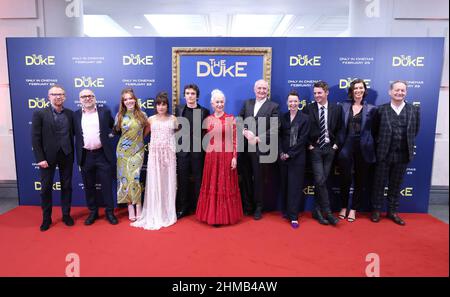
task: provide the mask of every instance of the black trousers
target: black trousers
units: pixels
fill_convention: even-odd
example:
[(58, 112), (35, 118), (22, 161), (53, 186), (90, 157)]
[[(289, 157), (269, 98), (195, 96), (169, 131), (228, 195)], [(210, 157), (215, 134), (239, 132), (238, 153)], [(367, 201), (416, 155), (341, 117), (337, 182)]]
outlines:
[(399, 205), (399, 200), (400, 190), (407, 167), (408, 163), (397, 162), (393, 162), (379, 161), (376, 165), (374, 182), (372, 196), (372, 206), (373, 210), (381, 211), (384, 203), (384, 188), (387, 180), (388, 189), (387, 194), (388, 207), (387, 211), (392, 213), (397, 212)]
[(345, 145), (348, 147), (349, 154), (349, 158), (339, 158), (338, 163), (340, 171), (341, 183), (340, 189), (341, 195), (341, 208), (348, 208), (350, 197), (350, 190), (353, 179), (354, 181), (352, 200), (350, 208), (353, 210), (359, 210), (361, 206), (361, 202), (365, 191), (370, 195), (370, 187), (368, 177), (371, 164), (366, 162), (363, 157), (361, 150), (360, 141), (360, 137), (349, 137)]
[[(204, 161), (204, 153), (200, 152), (195, 153), (181, 154), (177, 154), (177, 176), (178, 182), (176, 202), (176, 208), (177, 212), (191, 213), (195, 212), (202, 182)], [(190, 180), (192, 175), (194, 182), (193, 188)]]
[[(102, 148), (92, 151), (84, 150), (84, 162), (82, 162), (81, 171), (88, 209), (92, 212), (98, 212), (98, 207), (105, 205), (105, 212), (113, 212), (114, 208), (114, 205), (112, 189), (112, 182), (114, 170), (108, 161)], [(101, 197), (97, 197), (96, 184), (101, 184)]]
[(324, 148), (314, 147), (314, 149), (309, 151), (310, 152), (310, 156), (314, 180), (315, 190), (315, 200), (314, 204), (316, 210), (326, 213), (331, 211), (329, 195), (327, 186), (327, 182), (328, 178), (333, 162), (335, 154), (335, 150), (331, 146), (327, 144)]
[(282, 209), (286, 214), (289, 220), (298, 220), (299, 209), (300, 205), (303, 201), (304, 196), (303, 193), (304, 178), (305, 164), (300, 162), (296, 159), (292, 159), (287, 161), (280, 161), (280, 185), (282, 201)]
[(52, 190), (54, 177), (57, 165), (59, 169), (61, 192), (61, 199), (62, 215), (69, 215), (71, 206), (72, 196), (72, 177), (74, 157), (73, 152), (67, 155), (66, 156), (62, 150), (58, 150), (56, 163), (50, 164), (48, 168), (40, 168), (41, 180), (41, 207), (43, 211), (43, 218), (47, 219), (51, 218), (52, 212)]
[(259, 154), (255, 152), (248, 152), (243, 154), (245, 159), (246, 157), (246, 162), (251, 166), (246, 170), (244, 178), (245, 180), (244, 184), (248, 185), (251, 190), (244, 196), (242, 196), (243, 201), (243, 205), (244, 211), (248, 213), (252, 212), (256, 209), (263, 210), (264, 206), (264, 202), (269, 200), (271, 195), (272, 190), (271, 187), (272, 183), (270, 171), (272, 168), (272, 164), (260, 163), (259, 160)]

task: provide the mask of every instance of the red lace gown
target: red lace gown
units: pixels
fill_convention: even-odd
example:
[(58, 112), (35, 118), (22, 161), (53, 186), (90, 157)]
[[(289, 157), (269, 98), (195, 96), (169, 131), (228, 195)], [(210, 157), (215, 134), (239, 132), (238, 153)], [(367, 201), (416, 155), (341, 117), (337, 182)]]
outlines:
[(209, 143), (206, 152), (201, 188), (196, 211), (196, 215), (197, 219), (211, 225), (218, 225), (235, 224), (242, 218), (243, 214), (240, 190), (239, 191), (237, 169), (231, 169), (232, 158), (237, 158), (236, 145), (236, 125), (233, 115), (225, 114), (218, 118), (211, 114), (206, 120), (207, 122), (208, 132), (205, 137), (210, 137)]

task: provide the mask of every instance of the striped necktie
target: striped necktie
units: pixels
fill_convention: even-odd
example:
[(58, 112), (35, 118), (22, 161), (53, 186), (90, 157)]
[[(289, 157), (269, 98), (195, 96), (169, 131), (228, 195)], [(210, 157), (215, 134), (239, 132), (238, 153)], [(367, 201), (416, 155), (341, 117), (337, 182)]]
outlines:
[(322, 148), (325, 146), (326, 125), (325, 122), (325, 107), (321, 105), (320, 110), (319, 123), (320, 128), (319, 147)]

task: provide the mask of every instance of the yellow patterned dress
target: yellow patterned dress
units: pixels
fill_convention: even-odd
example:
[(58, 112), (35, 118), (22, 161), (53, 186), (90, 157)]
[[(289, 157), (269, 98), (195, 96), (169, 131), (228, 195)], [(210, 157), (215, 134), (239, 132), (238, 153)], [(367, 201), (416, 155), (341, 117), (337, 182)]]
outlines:
[(118, 143), (116, 152), (117, 156), (117, 203), (124, 203), (141, 204), (141, 199), (142, 187), (140, 183), (140, 174), (144, 156), (144, 141), (143, 136), (144, 128), (135, 117), (132, 112), (127, 111), (122, 120), (121, 136)]

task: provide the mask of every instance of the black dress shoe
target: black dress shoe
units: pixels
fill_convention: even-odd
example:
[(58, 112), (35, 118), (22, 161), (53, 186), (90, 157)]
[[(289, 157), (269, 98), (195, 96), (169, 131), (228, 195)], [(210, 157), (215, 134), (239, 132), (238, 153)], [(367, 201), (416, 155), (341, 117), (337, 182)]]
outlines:
[(177, 219), (181, 219), (183, 217), (187, 215), (187, 212), (183, 211), (180, 211), (176, 213)]
[(312, 217), (317, 220), (320, 224), (325, 225), (329, 225), (328, 219), (327, 221), (322, 215), (320, 211), (316, 210), (315, 209), (312, 213)]
[(255, 211), (254, 215), (254, 219), (257, 220), (263, 219), (262, 218), (262, 213), (261, 209), (257, 208)]
[(74, 225), (74, 221), (72, 217), (69, 215), (63, 215), (62, 221), (66, 224), (65, 225), (69, 226), (73, 226)]
[(109, 223), (113, 225), (119, 224), (118, 223), (118, 219), (114, 216), (113, 212), (106, 212), (106, 218)]
[(370, 219), (371, 219), (371, 221), (376, 223), (380, 221), (380, 212), (378, 211), (372, 211)]
[(388, 218), (395, 222), (396, 224), (404, 226), (405, 224), (405, 222), (399, 217), (397, 213), (387, 213), (387, 218)]
[(52, 223), (52, 220), (50, 219), (44, 219), (40, 227), (40, 231), (45, 231), (49, 229)]
[(330, 211), (328, 214), (327, 212), (325, 219), (326, 217), (326, 219), (331, 225), (336, 226), (339, 221)]
[(91, 225), (96, 221), (94, 220), (98, 219), (98, 213), (96, 212), (90, 212), (89, 216), (88, 217), (85, 221), (84, 224), (87, 225)]

